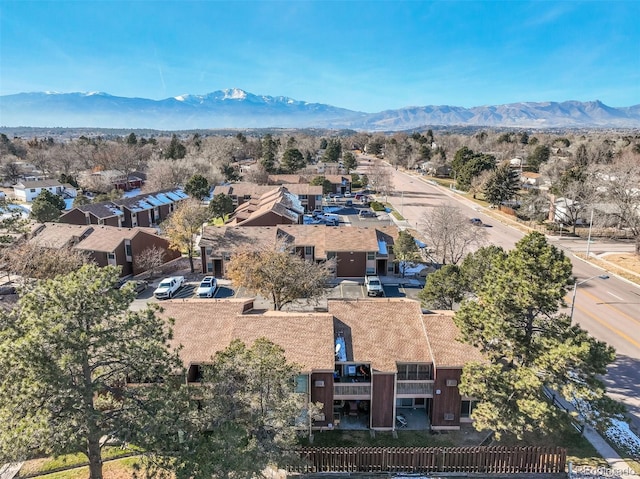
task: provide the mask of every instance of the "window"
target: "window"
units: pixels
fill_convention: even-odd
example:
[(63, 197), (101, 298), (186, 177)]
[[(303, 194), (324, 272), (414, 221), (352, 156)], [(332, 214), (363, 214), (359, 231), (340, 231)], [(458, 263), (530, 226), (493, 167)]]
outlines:
[(405, 363), (401, 363), (397, 365), (398, 371), (397, 380), (432, 380), (431, 368), (431, 364), (419, 364)]
[(34, 193), (37, 191), (35, 190), (37, 189), (34, 188), (30, 189), (31, 194), (32, 193)]
[(328, 260), (332, 259), (336, 257), (336, 253), (334, 252), (327, 252), (327, 258)]
[(295, 381), (295, 392), (298, 393), (307, 393), (308, 391), (308, 383), (309, 379), (308, 375), (300, 374), (302, 375), (298, 375)]
[(227, 252), (223, 253), (223, 259), (226, 261), (230, 261), (231, 257), (231, 254)]
[(311, 246), (305, 246), (304, 252), (305, 256), (312, 256), (313, 254), (313, 247)]
[(376, 253), (374, 252), (367, 252), (367, 260), (375, 260), (376, 258)]
[(369, 275), (375, 275), (375, 267), (367, 267), (366, 270), (366, 274)]
[(298, 198), (301, 200), (306, 200), (308, 199), (308, 195), (298, 195)]
[(207, 267), (207, 272), (212, 272), (213, 270), (213, 263), (211, 262), (207, 262), (206, 269)]
[(125, 248), (126, 256), (132, 257), (132, 251), (131, 244), (125, 244)]
[(470, 418), (470, 416), (474, 408), (477, 403), (477, 401), (467, 400), (462, 400), (461, 403), (461, 407), (460, 414), (461, 418)]

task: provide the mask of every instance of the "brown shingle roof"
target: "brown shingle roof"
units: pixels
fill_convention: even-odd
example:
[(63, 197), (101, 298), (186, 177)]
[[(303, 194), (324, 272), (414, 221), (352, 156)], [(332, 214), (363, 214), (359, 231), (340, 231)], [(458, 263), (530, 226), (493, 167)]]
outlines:
[[(200, 246), (211, 247), (214, 256), (223, 252), (232, 253), (240, 249), (249, 248), (256, 250), (269, 245), (275, 245), (277, 231), (286, 233), (292, 240), (295, 246), (315, 246), (315, 259), (325, 259), (327, 252), (371, 252), (378, 251), (378, 228), (386, 240), (397, 236), (396, 227), (392, 226), (381, 228), (359, 227), (333, 227), (321, 225), (310, 225), (290, 224), (264, 227), (254, 226), (236, 227), (232, 226), (220, 227), (205, 227), (203, 236), (200, 241)], [(260, 245), (253, 248), (253, 244)]]
[(342, 332), (345, 338), (348, 361), (370, 361), (373, 369), (380, 371), (396, 372), (398, 362), (416, 362), (431, 363), (432, 359), (422, 321), (420, 302), (403, 299), (389, 299), (387, 300), (359, 300), (355, 301), (329, 300), (329, 312), (335, 317), (334, 326), (337, 333)]
[(93, 225), (76, 225), (60, 223), (45, 223), (35, 236), (28, 241), (30, 243), (38, 246), (57, 249), (72, 245), (78, 242), (86, 235), (90, 233), (93, 229)]
[(460, 336), (460, 332), (453, 320), (453, 312), (439, 312), (434, 314), (427, 314), (423, 315), (423, 320), (433, 355), (436, 368), (441, 367), (461, 367), (465, 364), (472, 361), (485, 361), (485, 359), (479, 350), (473, 346), (459, 341)]
[(332, 317), (326, 313), (304, 313), (271, 311), (263, 313), (242, 314), (242, 310), (247, 300), (204, 300), (192, 299), (187, 301), (173, 300), (164, 302), (161, 317), (174, 319), (172, 346), (182, 345), (180, 356), (185, 365), (209, 363), (216, 352), (225, 349), (233, 339), (239, 339), (249, 346), (258, 338), (265, 337), (284, 349), (287, 361), (298, 363), (306, 372), (313, 369), (334, 370), (334, 355)]
[(79, 243), (75, 248), (88, 251), (112, 252), (126, 239), (130, 240), (139, 233), (142, 232), (155, 235), (157, 230), (150, 228), (137, 227), (131, 228), (121, 228), (110, 226), (94, 226), (92, 233), (85, 239)]

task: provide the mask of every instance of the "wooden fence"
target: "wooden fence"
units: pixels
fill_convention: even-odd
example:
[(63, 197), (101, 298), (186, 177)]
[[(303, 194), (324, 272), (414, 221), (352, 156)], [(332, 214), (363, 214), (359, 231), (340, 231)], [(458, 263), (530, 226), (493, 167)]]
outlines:
[(287, 468), (291, 472), (307, 473), (328, 472), (394, 472), (427, 473), (431, 472), (509, 474), (519, 473), (544, 474), (564, 473), (566, 464), (566, 449), (557, 447), (489, 447), (414, 447), (400, 448), (368, 447), (304, 448), (299, 450), (303, 464)]

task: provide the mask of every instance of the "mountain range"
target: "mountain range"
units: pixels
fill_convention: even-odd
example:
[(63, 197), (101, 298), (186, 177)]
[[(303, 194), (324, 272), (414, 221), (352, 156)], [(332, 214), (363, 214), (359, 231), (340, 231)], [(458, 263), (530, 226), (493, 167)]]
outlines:
[(185, 95), (159, 100), (113, 96), (102, 92), (72, 93), (35, 92), (0, 96), (0, 125), (6, 127), (81, 127), (174, 130), (231, 128), (319, 128), (376, 131), (398, 131), (430, 126), (455, 126), (537, 128), (640, 128), (640, 105), (616, 108), (608, 106), (599, 101), (529, 102), (468, 108), (444, 105), (434, 106), (408, 107), (374, 113), (359, 112), (324, 104), (300, 101), (289, 98), (255, 95), (239, 89), (227, 89), (203, 95)]

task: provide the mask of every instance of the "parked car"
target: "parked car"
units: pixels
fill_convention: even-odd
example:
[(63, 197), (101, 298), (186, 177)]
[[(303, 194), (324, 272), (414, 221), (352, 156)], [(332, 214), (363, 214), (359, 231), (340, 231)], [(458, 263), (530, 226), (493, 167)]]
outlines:
[(172, 298), (176, 292), (180, 290), (184, 284), (185, 278), (182, 276), (177, 276), (173, 277), (169, 277), (162, 280), (159, 285), (154, 292), (154, 296), (158, 299), (165, 299)]
[(133, 287), (136, 294), (139, 294), (143, 292), (148, 286), (148, 282), (144, 280), (137, 280), (129, 279), (121, 283), (120, 287), (124, 287), (128, 284), (133, 284), (134, 286)]
[(373, 211), (366, 209), (362, 209), (364, 210), (360, 210), (358, 214), (360, 218), (365, 218), (370, 217), (368, 218), (373, 218), (377, 217), (377, 214)]
[(346, 192), (344, 195), (345, 198), (351, 198), (352, 196), (353, 195), (349, 192)]
[(384, 292), (380, 278), (377, 276), (365, 276), (365, 285), (367, 292), (367, 296), (383, 296)]
[(217, 288), (217, 282), (214, 276), (205, 276), (201, 282), (196, 292), (196, 296), (200, 298), (212, 298)]

